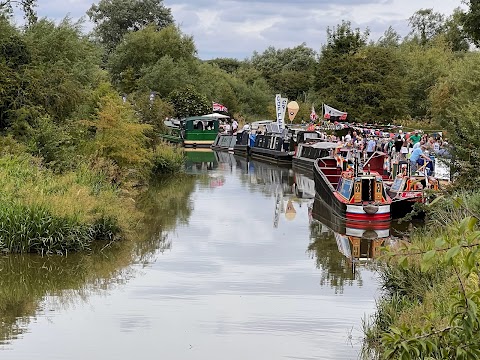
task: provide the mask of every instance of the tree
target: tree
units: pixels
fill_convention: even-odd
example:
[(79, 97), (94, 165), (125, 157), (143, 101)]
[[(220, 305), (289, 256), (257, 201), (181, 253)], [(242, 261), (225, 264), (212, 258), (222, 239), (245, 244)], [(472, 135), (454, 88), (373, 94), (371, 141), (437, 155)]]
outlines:
[(192, 86), (188, 86), (181, 90), (176, 90), (172, 92), (169, 97), (170, 103), (174, 106), (175, 115), (179, 118), (189, 117), (190, 116), (203, 115), (211, 111), (211, 103), (205, 96), (200, 93)]
[(36, 13), (34, 9), (37, 5), (37, 0), (0, 0), (0, 14), (4, 13), (8, 14), (12, 14), (13, 10), (12, 5), (15, 5), (21, 8), (23, 12), (28, 25), (31, 25), (37, 22), (38, 18)]
[(134, 109), (139, 117), (142, 123), (151, 125), (155, 131), (159, 132), (163, 130), (165, 126), (164, 123), (165, 118), (173, 116), (173, 109), (172, 105), (167, 102), (163, 100), (158, 96), (155, 96), (153, 100), (150, 99), (150, 93), (146, 92), (139, 92), (134, 94), (133, 93), (132, 101)]
[[(136, 89), (140, 85), (136, 82), (144, 75), (148, 78), (153, 79), (152, 71), (160, 76), (154, 79), (158, 81), (158, 86), (148, 89), (160, 92), (166, 96), (171, 90), (161, 82), (161, 76), (166, 75), (168, 80), (174, 80), (168, 72), (178, 73), (182, 78), (187, 74), (181, 74), (177, 69), (184, 71), (187, 63), (196, 61), (196, 50), (195, 45), (191, 36), (184, 35), (177, 27), (172, 25), (157, 31), (156, 26), (148, 26), (144, 29), (136, 32), (127, 34), (122, 42), (111, 55), (108, 64), (115, 85), (119, 86), (121, 91), (128, 93)], [(160, 87), (166, 88), (166, 94)]]
[(445, 36), (446, 40), (450, 45), (451, 49), (456, 52), (461, 51), (465, 52), (469, 50), (469, 43), (467, 39), (467, 35), (463, 26), (462, 25), (462, 20), (463, 12), (460, 8), (456, 8), (451, 16), (448, 17), (445, 23)]
[(81, 24), (71, 22), (67, 17), (57, 25), (52, 21), (43, 19), (26, 30), (24, 40), (28, 46), (32, 59), (30, 66), (26, 67), (24, 71), (25, 95), (32, 104), (43, 107), (53, 120), (59, 122), (65, 122), (77, 109), (79, 104), (84, 102), (87, 98), (91, 89), (95, 87), (103, 76), (100, 67), (101, 61), (99, 49), (92, 44), (81, 32)]
[(296, 99), (310, 89), (316, 55), (313, 49), (309, 48), (304, 43), (293, 48), (277, 49), (270, 47), (260, 54), (255, 51), (250, 61), (254, 68), (260, 71), (267, 81), (269, 85), (275, 92), (279, 92), (291, 99)]
[(205, 61), (208, 63), (217, 65), (218, 67), (228, 73), (233, 74), (244, 64), (240, 61), (236, 59), (226, 58), (217, 58), (211, 60)]
[(387, 47), (398, 47), (400, 43), (401, 36), (394, 30), (392, 26), (389, 26), (389, 27), (385, 32), (383, 36), (378, 39), (377, 44), (378, 46)]
[(163, 5), (163, 0), (100, 0), (98, 4), (93, 4), (87, 13), (90, 19), (95, 25), (93, 32), (98, 41), (103, 45), (108, 53), (112, 52), (127, 33), (137, 31), (144, 29), (149, 25), (154, 25), (157, 30), (160, 30), (175, 23), (171, 14), (171, 10)]
[(390, 122), (394, 119), (405, 116), (407, 112), (406, 103), (407, 94), (404, 79), (404, 68), (396, 50), (392, 48), (386, 48), (371, 45), (360, 49), (355, 53), (339, 56), (328, 51), (322, 54), (317, 68), (315, 84), (318, 93), (321, 99), (331, 105), (348, 112), (350, 118), (362, 121), (377, 122)]
[(421, 45), (426, 45), (428, 41), (432, 39), (445, 31), (445, 17), (441, 14), (433, 11), (433, 9), (420, 9), (412, 15), (409, 19), (409, 23), (412, 29), (410, 33), (413, 37), (417, 39)]
[(328, 52), (338, 55), (343, 55), (355, 53), (361, 48), (365, 46), (369, 36), (369, 32), (368, 27), (362, 34), (359, 28), (352, 30), (350, 21), (341, 21), (343, 22), (332, 29), (328, 26), (327, 31), (327, 44), (322, 49), (322, 55)]
[(468, 5), (468, 12), (464, 12), (461, 16), (461, 20), (464, 30), (476, 46), (480, 46), (480, 0), (468, 0), (470, 1), (465, 1)]
[(123, 103), (121, 98), (113, 92), (101, 98), (100, 102), (98, 112), (91, 121), (85, 121), (85, 125), (95, 128), (95, 137), (91, 151), (93, 155), (106, 159), (114, 161), (115, 164), (127, 174), (134, 172), (148, 172), (151, 164), (151, 155), (147, 149), (148, 139), (145, 133), (152, 128), (149, 125), (139, 124), (132, 107), (127, 103)]
[(454, 57), (450, 47), (442, 37), (430, 41), (429, 46), (425, 46), (412, 42), (405, 42), (399, 49), (399, 53), (405, 68), (405, 80), (408, 91), (408, 97), (407, 102), (409, 110), (409, 114), (412, 118), (423, 119), (430, 115), (431, 102), (429, 96), (430, 91), (440, 79), (448, 73), (452, 64)]
[(478, 120), (480, 116), (480, 106), (478, 100), (478, 94), (480, 90), (480, 55), (476, 53), (469, 53), (464, 58), (453, 63), (448, 74), (441, 78), (432, 90), (430, 97), (432, 104), (432, 116), (447, 130), (449, 140), (453, 147), (454, 154), (461, 163), (460, 175), (463, 185), (475, 188), (479, 179), (480, 153), (480, 128)]

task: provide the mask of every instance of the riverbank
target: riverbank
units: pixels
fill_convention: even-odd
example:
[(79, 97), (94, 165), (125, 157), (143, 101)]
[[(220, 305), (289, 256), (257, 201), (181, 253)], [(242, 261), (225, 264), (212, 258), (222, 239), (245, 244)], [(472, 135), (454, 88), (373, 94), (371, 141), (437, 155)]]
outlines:
[(364, 358), (394, 359), (411, 359), (424, 358), (447, 359), (472, 359), (480, 357), (480, 340), (477, 335), (480, 330), (480, 313), (479, 260), (480, 232), (477, 225), (478, 214), (480, 214), (480, 192), (459, 194), (438, 200), (430, 209), (425, 227), (412, 232), (409, 242), (401, 242), (388, 250), (379, 266), (380, 285), (384, 292), (377, 305), (377, 312), (365, 325)]
[[(109, 166), (94, 166), (86, 161), (78, 164), (73, 170), (59, 174), (45, 167), (41, 159), (20, 151), (5, 152), (0, 158), (0, 239), (0, 252), (11, 253), (67, 254), (68, 252), (89, 250), (94, 241), (112, 242), (122, 238), (127, 238), (135, 233), (136, 228), (145, 215), (136, 205), (136, 198), (140, 191), (145, 191), (145, 186), (140, 188), (133, 186), (130, 178), (128, 183), (113, 181)], [(154, 152), (152, 174), (178, 173), (184, 156), (178, 150), (162, 145)]]

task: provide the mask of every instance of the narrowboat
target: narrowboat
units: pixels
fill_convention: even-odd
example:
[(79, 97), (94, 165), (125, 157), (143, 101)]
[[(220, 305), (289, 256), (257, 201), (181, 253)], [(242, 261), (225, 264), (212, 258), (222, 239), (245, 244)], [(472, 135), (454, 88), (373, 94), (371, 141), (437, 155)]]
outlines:
[(317, 141), (313, 142), (304, 142), (298, 144), (292, 161), (292, 164), (294, 168), (309, 172), (311, 173), (313, 170), (315, 160), (322, 157), (333, 156), (334, 152), (339, 146), (339, 144), (332, 142)]
[(211, 146), (211, 149), (218, 151), (233, 151), (234, 147), (237, 142), (237, 135), (218, 133), (216, 138)]
[(255, 135), (254, 145), (251, 149), (251, 156), (254, 158), (279, 165), (292, 165), (293, 156), (298, 145), (306, 141), (320, 141), (320, 134), (314, 131), (305, 131), (302, 129), (287, 129), (283, 130), (279, 129), (277, 124), (273, 123), (266, 126), (268, 132), (264, 135)]
[(335, 158), (330, 156), (316, 159), (314, 165), (314, 176), (316, 195), (320, 198), (324, 200), (331, 210), (341, 217), (354, 221), (368, 221), (366, 222), (390, 221), (391, 217), (391, 204), (392, 200), (386, 191), (382, 176), (378, 171), (373, 171), (367, 161), (362, 170), (359, 165), (359, 159), (354, 159), (352, 166), (342, 164), (341, 156), (337, 155)]
[[(414, 209), (415, 203), (423, 204), (427, 201), (428, 197), (425, 190), (434, 192), (439, 190), (439, 181), (432, 177), (419, 176), (419, 175), (408, 176), (404, 174), (398, 174), (393, 182), (389, 187), (387, 184), (387, 191), (392, 200), (391, 210), (393, 218), (401, 218), (411, 213)], [(424, 213), (420, 210), (414, 217), (423, 217)]]
[(260, 160), (278, 165), (291, 165), (293, 154), (293, 146), (291, 146), (288, 135), (288, 130), (282, 130), (277, 123), (271, 123), (266, 125), (266, 130), (265, 134), (256, 134), (254, 137), (254, 144), (250, 151), (252, 159)]
[(261, 133), (266, 133), (267, 130), (266, 127), (275, 122), (272, 120), (260, 120), (250, 124), (246, 124), (242, 130), (242, 131), (237, 133), (237, 140), (233, 150), (235, 155), (244, 156), (251, 156), (251, 149), (255, 144), (256, 134)]
[(161, 138), (167, 141), (180, 144), (187, 148), (209, 148), (214, 142), (219, 131), (219, 119), (210, 117), (200, 116), (195, 116), (193, 117), (189, 117), (181, 120), (177, 123), (170, 122), (173, 126), (168, 126), (166, 134), (160, 134)]

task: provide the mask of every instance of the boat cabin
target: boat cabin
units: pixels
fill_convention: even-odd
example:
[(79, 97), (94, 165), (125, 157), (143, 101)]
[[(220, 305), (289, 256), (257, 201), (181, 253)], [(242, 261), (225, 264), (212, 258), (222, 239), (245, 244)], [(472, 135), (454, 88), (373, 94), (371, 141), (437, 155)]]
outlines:
[(435, 191), (439, 189), (438, 184), (438, 180), (431, 178), (426, 178), (423, 176), (405, 176), (399, 173), (392, 184), (388, 190), (392, 197), (404, 197), (408, 194), (408, 195), (413, 196), (416, 192), (420, 197), (425, 189), (435, 190)]
[(297, 148), (295, 156), (296, 158), (315, 159), (329, 156), (333, 156), (333, 151), (337, 148), (338, 144), (333, 142), (327, 142), (319, 141), (312, 144), (310, 143), (300, 143)]
[(181, 128), (191, 133), (196, 132), (213, 131), (218, 134), (219, 126), (219, 120), (214, 118), (192, 117), (184, 119), (181, 123)]
[(372, 203), (388, 203), (388, 196), (384, 187), (382, 177), (376, 172), (365, 173), (355, 177), (352, 170), (342, 172), (337, 185), (337, 191), (339, 195), (343, 197), (346, 202), (351, 204)]

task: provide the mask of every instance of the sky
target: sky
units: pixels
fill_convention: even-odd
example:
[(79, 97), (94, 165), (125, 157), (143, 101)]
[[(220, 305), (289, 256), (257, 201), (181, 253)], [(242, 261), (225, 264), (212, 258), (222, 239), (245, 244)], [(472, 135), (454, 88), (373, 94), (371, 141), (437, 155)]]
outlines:
[[(351, 21), (353, 28), (370, 29), (370, 39), (377, 40), (390, 25), (403, 37), (409, 33), (408, 19), (414, 12), (422, 8), (432, 8), (436, 11), (449, 16), (456, 7), (462, 6), (461, 0), (294, 0), (164, 0), (164, 5), (170, 8), (175, 20), (185, 34), (193, 36), (200, 58), (205, 60), (219, 57), (236, 58), (240, 60), (251, 57), (254, 51), (261, 53), (270, 46), (280, 49), (294, 47), (303, 43), (318, 52), (326, 40), (326, 29), (340, 24), (342, 20)], [(67, 15), (76, 20), (83, 16), (88, 20), (85, 13), (92, 4), (92, 0), (38, 0), (38, 15), (59, 21)], [(92, 25), (87, 22), (85, 26), (86, 31), (90, 30)]]

